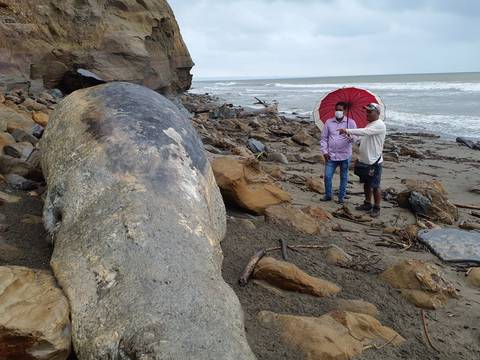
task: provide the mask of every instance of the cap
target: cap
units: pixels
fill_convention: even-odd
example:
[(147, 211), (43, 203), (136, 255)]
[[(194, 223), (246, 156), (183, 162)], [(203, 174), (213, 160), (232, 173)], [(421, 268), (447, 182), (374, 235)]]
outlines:
[(375, 103), (371, 103), (365, 106), (364, 107), (364, 108), (372, 111), (374, 110), (378, 112), (379, 113), (381, 113), (381, 106), (379, 104)]

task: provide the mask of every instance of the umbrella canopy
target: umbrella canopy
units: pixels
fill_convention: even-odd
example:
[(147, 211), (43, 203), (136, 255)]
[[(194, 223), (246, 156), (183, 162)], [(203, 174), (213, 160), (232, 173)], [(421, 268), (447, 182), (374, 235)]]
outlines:
[(322, 130), (325, 122), (335, 116), (335, 107), (338, 102), (344, 102), (348, 104), (345, 116), (355, 121), (358, 128), (364, 128), (367, 124), (366, 111), (362, 108), (371, 103), (378, 103), (381, 107), (380, 119), (384, 121), (385, 115), (385, 106), (381, 98), (369, 91), (364, 89), (353, 87), (345, 87), (333, 91), (324, 96), (315, 108), (313, 114), (316, 125)]

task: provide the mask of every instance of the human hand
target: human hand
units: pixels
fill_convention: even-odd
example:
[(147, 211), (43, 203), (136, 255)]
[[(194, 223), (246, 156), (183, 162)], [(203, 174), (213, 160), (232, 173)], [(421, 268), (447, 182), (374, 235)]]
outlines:
[(338, 131), (340, 135), (348, 135), (347, 130), (343, 128), (341, 129), (338, 130)]
[(325, 163), (326, 161), (327, 163), (330, 159), (330, 158), (329, 154), (324, 154)]

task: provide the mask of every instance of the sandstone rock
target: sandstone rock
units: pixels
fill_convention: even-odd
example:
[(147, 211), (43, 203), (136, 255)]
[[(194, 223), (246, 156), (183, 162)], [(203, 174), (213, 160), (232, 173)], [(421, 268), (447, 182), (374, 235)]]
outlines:
[(247, 158), (253, 158), (253, 154), (250, 150), (245, 147), (241, 146), (238, 146), (232, 149), (232, 154), (235, 155)]
[(35, 112), (32, 114), (32, 118), (34, 122), (43, 127), (45, 127), (48, 125), (49, 115), (45, 113), (41, 112)]
[(339, 247), (335, 245), (331, 245), (325, 252), (325, 259), (326, 263), (333, 265), (346, 265), (352, 261), (352, 257)]
[(391, 162), (399, 162), (399, 157), (397, 153), (384, 153), (383, 156), (384, 161)]
[(284, 173), (281, 167), (277, 165), (264, 163), (261, 163), (261, 169), (269, 175), (278, 180), (280, 180), (284, 178)]
[(457, 207), (454, 205), (447, 199), (445, 190), (440, 182), (433, 180), (435, 181), (407, 181), (406, 183), (408, 190), (400, 193), (397, 198), (398, 203), (401, 207), (408, 208), (413, 212), (428, 218), (433, 221), (439, 221), (450, 225), (458, 220), (459, 215)]
[(38, 187), (36, 183), (21, 176), (16, 174), (6, 174), (5, 178), (8, 184), (14, 189), (28, 191), (34, 189)]
[(0, 174), (16, 174), (22, 176), (28, 176), (33, 170), (30, 164), (24, 160), (17, 158), (13, 158), (9, 156), (5, 155), (0, 155)]
[(313, 164), (321, 163), (319, 164), (325, 164), (325, 160), (323, 155), (321, 154), (312, 154), (308, 155), (305, 155), (301, 156), (301, 161)]
[(320, 297), (326, 297), (338, 294), (342, 290), (337, 285), (328, 281), (315, 277), (310, 276), (293, 264), (275, 259), (270, 257), (264, 257), (256, 264), (253, 276), (257, 279), (265, 281), (281, 289), (298, 292)]
[(16, 143), (4, 146), (3, 151), (4, 154), (15, 158), (28, 159), (32, 152), (33, 152), (34, 148), (32, 144), (28, 142), (20, 142)]
[(260, 170), (251, 162), (230, 157), (220, 157), (215, 159), (211, 162), (213, 171), (218, 185), (219, 186), (226, 201), (233, 201), (239, 206), (250, 211), (260, 214), (264, 213), (266, 208), (270, 206), (290, 201), (291, 199), (290, 195), (274, 184), (269, 177), (269, 176)]
[(44, 224), (55, 240), (51, 265), (57, 279), (69, 298), (72, 311), (72, 338), (79, 360), (124, 358), (129, 359), (255, 359), (247, 343), (240, 304), (232, 289), (224, 282), (221, 274), (222, 256), (220, 242), (224, 235), (226, 225), (225, 208), (200, 140), (189, 120), (168, 100), (154, 91), (136, 85), (117, 82), (77, 91), (64, 99), (57, 107), (41, 141), (42, 163), (48, 187), (44, 208)]
[[(28, 85), (40, 80), (48, 88), (63, 86), (72, 92), (76, 87), (69, 86), (67, 75), (80, 67), (107, 81), (116, 81), (121, 80), (138, 83), (163, 92), (182, 92), (190, 88), (191, 78), (189, 72), (193, 64), (171, 9), (166, 0), (117, 0), (108, 2), (96, 0), (83, 1), (73, 0), (56, 1), (52, 0), (2, 0), (2, 16), (10, 18), (11, 22), (3, 24), (0, 30), (0, 38), (3, 39), (0, 60), (2, 71), (0, 75), (0, 85)], [(78, 30), (81, 23), (82, 31)]]
[(0, 104), (0, 132), (8, 131), (6, 130), (12, 128), (28, 126), (32, 124), (33, 122), (28, 123), (28, 117), (4, 105)]
[(373, 304), (369, 302), (362, 300), (353, 300), (339, 299), (337, 305), (337, 309), (341, 311), (345, 311), (362, 314), (366, 314), (371, 316), (377, 318), (379, 314), (378, 308)]
[(303, 211), (312, 217), (320, 221), (321, 222), (329, 222), (334, 219), (333, 218), (332, 214), (318, 207), (313, 207), (309, 206), (311, 207), (306, 207), (301, 210)]
[(467, 282), (473, 287), (475, 287), (480, 288), (480, 267), (474, 267), (476, 268), (471, 268), (468, 272), (467, 278)]
[(324, 194), (325, 193), (325, 189), (324, 184), (322, 181), (312, 178), (308, 178), (306, 181), (305, 185), (306, 185), (308, 189), (312, 191), (320, 194)]
[(350, 360), (361, 354), (367, 346), (380, 340), (385, 344), (390, 342), (391, 346), (397, 346), (406, 342), (403, 337), (390, 328), (384, 326), (376, 319), (368, 315), (342, 311), (335, 311), (319, 317), (314, 317), (283, 315), (267, 311), (263, 311), (258, 314), (258, 319), (265, 325), (280, 328), (280, 337), (283, 342), (290, 346), (295, 353), (299, 351), (303, 354), (303, 358), (307, 360)]
[(286, 156), (284, 154), (280, 153), (269, 153), (267, 156), (267, 161), (276, 162), (283, 164), (288, 164), (288, 160)]
[(401, 262), (390, 268), (381, 274), (381, 278), (387, 282), (393, 287), (401, 290), (401, 294), (408, 300), (418, 307), (429, 309), (436, 309), (445, 305), (449, 298), (453, 298), (457, 297), (453, 284), (446, 280), (444, 275), (435, 265), (416, 260), (407, 260)]
[(15, 141), (20, 142), (28, 142), (33, 145), (37, 144), (38, 142), (38, 138), (33, 135), (26, 132), (20, 129), (14, 129), (11, 133), (11, 135), (14, 139)]
[(48, 110), (48, 107), (46, 105), (38, 103), (38, 102), (31, 98), (27, 98), (21, 105), (21, 107), (25, 108), (26, 110), (39, 112), (40, 111), (44, 111)]
[(17, 203), (21, 198), (17, 196), (8, 194), (4, 192), (0, 191), (0, 202), (3, 203)]
[(51, 274), (45, 271), (38, 271), (20, 267), (0, 267), (0, 330), (0, 359), (9, 359), (52, 360), (65, 360), (69, 357), (71, 342), (71, 332), (68, 301), (56, 284), (55, 280)]
[(310, 146), (318, 142), (317, 141), (317, 140), (309, 134), (307, 132), (304, 128), (298, 132), (292, 137), (292, 140), (299, 144), (299, 145)]
[(320, 231), (320, 227), (319, 222), (301, 210), (290, 205), (281, 204), (277, 205), (269, 206), (265, 211), (265, 218), (267, 222), (280, 224), (282, 225), (291, 227), (300, 232), (308, 234), (316, 234)]
[(10, 145), (15, 144), (16, 141), (14, 137), (8, 133), (4, 132), (2, 133), (0, 133), (0, 153), (3, 153), (3, 149), (6, 145)]

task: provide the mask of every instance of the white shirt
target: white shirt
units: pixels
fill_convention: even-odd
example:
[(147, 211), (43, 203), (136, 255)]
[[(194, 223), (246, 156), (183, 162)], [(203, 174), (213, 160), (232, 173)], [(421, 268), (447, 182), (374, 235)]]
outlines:
[(352, 135), (361, 136), (361, 139), (359, 151), (359, 161), (368, 164), (372, 165), (380, 158), (379, 164), (383, 162), (383, 155), (382, 157), (384, 143), (386, 135), (386, 128), (385, 123), (381, 120), (377, 120), (368, 124), (365, 128), (359, 129), (346, 129), (347, 133)]

